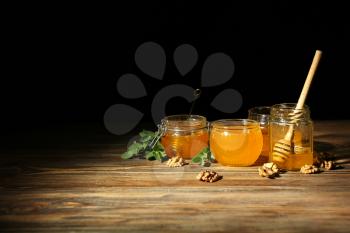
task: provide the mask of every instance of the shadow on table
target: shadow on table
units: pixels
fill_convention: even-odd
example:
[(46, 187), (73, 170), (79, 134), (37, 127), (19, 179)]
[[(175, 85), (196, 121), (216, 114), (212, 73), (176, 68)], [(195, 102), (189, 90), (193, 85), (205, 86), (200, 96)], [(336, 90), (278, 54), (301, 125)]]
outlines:
[(333, 159), (333, 160), (337, 162), (337, 164), (350, 164), (350, 143), (340, 145), (338, 144), (333, 144), (328, 142), (320, 141), (316, 140), (314, 143), (314, 149), (316, 153), (329, 153)]

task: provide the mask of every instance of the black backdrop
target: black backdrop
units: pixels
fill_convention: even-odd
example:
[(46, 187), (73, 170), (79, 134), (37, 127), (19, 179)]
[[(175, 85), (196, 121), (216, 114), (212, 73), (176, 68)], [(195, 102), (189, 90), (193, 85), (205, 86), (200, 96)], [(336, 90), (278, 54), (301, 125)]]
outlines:
[[(246, 117), (248, 108), (259, 105), (269, 105), (282, 102), (296, 102), (316, 49), (322, 49), (324, 53), (319, 69), (313, 83), (306, 103), (310, 106), (313, 119), (349, 119), (349, 94), (347, 82), (349, 75), (349, 47), (346, 32), (350, 27), (346, 20), (346, 7), (342, 4), (333, 2), (311, 1), (304, 3), (297, 3), (293, 1), (230, 1), (224, 2), (182, 1), (164, 2), (147, 1), (133, 2), (129, 1), (112, 6), (83, 5), (15, 5), (4, 7), (6, 14), (2, 36), (7, 41), (2, 45), (5, 59), (1, 81), (1, 127), (5, 129), (30, 127), (35, 128), (48, 125), (93, 122), (103, 123), (104, 112), (111, 105), (117, 103), (129, 104), (145, 113), (144, 121), (151, 120), (150, 107), (153, 96), (161, 88), (172, 83), (184, 83), (195, 88), (199, 87), (201, 66), (207, 56), (215, 52), (223, 52), (232, 57), (236, 69), (233, 78), (225, 85), (203, 90), (203, 94), (194, 112), (208, 116), (209, 119)], [(138, 46), (147, 41), (154, 41), (163, 47), (168, 57), (165, 78), (160, 82), (145, 75), (135, 66), (134, 53)], [(199, 57), (197, 66), (189, 73), (187, 78), (181, 78), (171, 60), (174, 49), (184, 43), (192, 44), (198, 51)], [(211, 99), (225, 87), (230, 87), (239, 91), (243, 97), (243, 104), (239, 111), (233, 114), (226, 114), (208, 107)], [(119, 95), (116, 89), (116, 83), (119, 77), (126, 73), (134, 73), (142, 79), (147, 89), (148, 96), (140, 99), (128, 100)], [(167, 114), (189, 111), (189, 104), (181, 98), (175, 98), (167, 105)]]

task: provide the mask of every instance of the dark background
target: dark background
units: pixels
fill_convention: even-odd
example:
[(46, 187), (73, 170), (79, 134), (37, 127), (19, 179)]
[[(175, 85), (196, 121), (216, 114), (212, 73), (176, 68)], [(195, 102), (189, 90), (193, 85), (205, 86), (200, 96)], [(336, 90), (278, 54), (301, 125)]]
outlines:
[[(346, 19), (347, 9), (344, 3), (313, 1), (298, 3), (294, 1), (230, 1), (226, 2), (180, 1), (169, 3), (149, 1), (130, 2), (111, 6), (88, 4), (74, 5), (42, 5), (15, 5), (2, 7), (6, 14), (2, 35), (3, 65), (1, 81), (1, 108), (0, 125), (2, 132), (11, 130), (32, 129), (61, 125), (95, 123), (102, 125), (104, 112), (111, 105), (117, 103), (129, 104), (145, 113), (144, 121), (151, 121), (150, 109), (152, 98), (159, 89), (169, 84), (182, 83), (190, 85), (194, 88), (199, 87), (201, 67), (206, 57), (215, 52), (223, 52), (231, 56), (235, 64), (235, 72), (233, 78), (226, 84), (213, 88), (202, 88), (203, 94), (196, 107), (195, 113), (206, 115), (209, 119), (246, 117), (248, 107), (285, 102), (296, 102), (316, 49), (321, 49), (324, 53), (306, 102), (310, 107), (313, 120), (350, 119), (348, 82), (349, 74), (349, 39), (346, 34), (350, 27)], [(165, 50), (167, 55), (167, 66), (164, 80), (160, 82), (145, 75), (135, 66), (134, 53), (138, 46), (147, 41), (153, 41), (160, 44)], [(192, 44), (200, 54), (197, 65), (185, 78), (181, 77), (175, 68), (172, 58), (174, 49), (184, 43)], [(228, 87), (238, 90), (243, 95), (243, 105), (237, 113), (227, 115), (208, 106), (211, 101), (221, 90)], [(147, 89), (148, 96), (134, 100), (123, 99), (117, 92), (116, 83), (119, 77), (126, 73), (134, 73), (141, 78)], [(168, 114), (187, 112), (191, 105), (184, 100), (176, 98), (169, 102), (167, 109)]]

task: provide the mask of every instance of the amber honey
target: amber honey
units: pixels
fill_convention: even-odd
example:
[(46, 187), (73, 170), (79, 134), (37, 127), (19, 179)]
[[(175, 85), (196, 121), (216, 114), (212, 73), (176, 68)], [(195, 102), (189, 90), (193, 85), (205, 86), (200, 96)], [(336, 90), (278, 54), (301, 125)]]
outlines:
[(174, 115), (166, 117), (162, 120), (162, 124), (164, 125), (165, 129), (164, 135), (161, 139), (162, 144), (168, 157), (179, 156), (185, 159), (191, 159), (206, 147), (208, 147), (208, 143), (209, 137), (206, 118), (202, 116), (194, 115)]
[(261, 159), (263, 162), (267, 162), (269, 159), (270, 142), (269, 135), (268, 130), (269, 132), (268, 128), (262, 127), (261, 128), (263, 139), (263, 145), (261, 153)]
[(230, 166), (249, 166), (253, 164), (258, 158), (261, 152), (263, 145), (263, 138), (262, 133), (259, 126), (259, 123), (253, 120), (241, 119), (231, 119), (227, 120), (221, 120), (213, 122), (211, 127), (210, 138), (210, 148), (215, 158), (220, 164)]
[(162, 137), (161, 142), (164, 147), (166, 154), (170, 157), (179, 156), (185, 159), (190, 159), (193, 157), (206, 147), (208, 146), (208, 134), (207, 130), (201, 130), (196, 132), (192, 132), (184, 135), (179, 134), (167, 133)]
[[(279, 162), (278, 165), (282, 168), (292, 171), (294, 170), (298, 170), (303, 166), (306, 164), (310, 165), (313, 164), (313, 156), (312, 147), (310, 144), (306, 144), (307, 140), (308, 139), (302, 138), (307, 134), (302, 132), (298, 129), (294, 131), (291, 145), (294, 147), (292, 151), (283, 164)], [(280, 128), (278, 129), (271, 129), (275, 132), (273, 132), (273, 136), (276, 137), (276, 130), (281, 130)], [(282, 130), (282, 132), (285, 132), (285, 126)], [(272, 127), (276, 127), (275, 125), (270, 126)], [(272, 162), (277, 162), (272, 159)], [(282, 126), (277, 126), (277, 127), (281, 127)]]
[(250, 108), (248, 111), (248, 119), (254, 120), (259, 122), (263, 137), (263, 146), (262, 150), (258, 159), (255, 163), (254, 165), (261, 165), (268, 162), (269, 160), (270, 139), (269, 136), (269, 122), (270, 112), (271, 108), (268, 106), (258, 106), (256, 107)]
[(286, 161), (284, 165), (284, 169), (285, 168), (288, 170), (298, 170), (303, 166), (307, 164), (308, 165), (312, 165), (313, 163), (313, 155), (310, 148), (309, 148), (304, 152), (306, 153), (296, 153), (289, 157)]

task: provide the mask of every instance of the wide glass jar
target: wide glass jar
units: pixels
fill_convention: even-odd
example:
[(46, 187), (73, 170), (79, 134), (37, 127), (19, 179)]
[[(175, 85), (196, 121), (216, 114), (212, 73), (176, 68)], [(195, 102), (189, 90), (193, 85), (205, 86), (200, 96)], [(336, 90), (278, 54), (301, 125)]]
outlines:
[(313, 123), (310, 117), (310, 111), (308, 106), (304, 105), (303, 109), (296, 110), (296, 103), (283, 103), (275, 105), (271, 106), (270, 119), (270, 160), (278, 164), (282, 168), (289, 170), (299, 170), (304, 165), (306, 164), (313, 165)]
[(209, 134), (208, 133), (208, 124), (206, 118), (202, 116), (196, 115), (171, 115), (173, 116), (168, 116), (162, 119), (161, 123), (164, 130), (163, 135), (161, 139), (161, 143), (163, 146), (168, 157), (179, 156), (185, 159), (190, 159), (193, 157), (206, 147), (208, 147)]
[(253, 165), (258, 158), (261, 152), (263, 144), (262, 131), (261, 133), (259, 122), (248, 119), (226, 119), (224, 120), (218, 120), (211, 123), (210, 132), (210, 149), (216, 159), (220, 164), (230, 166), (248, 166)]

